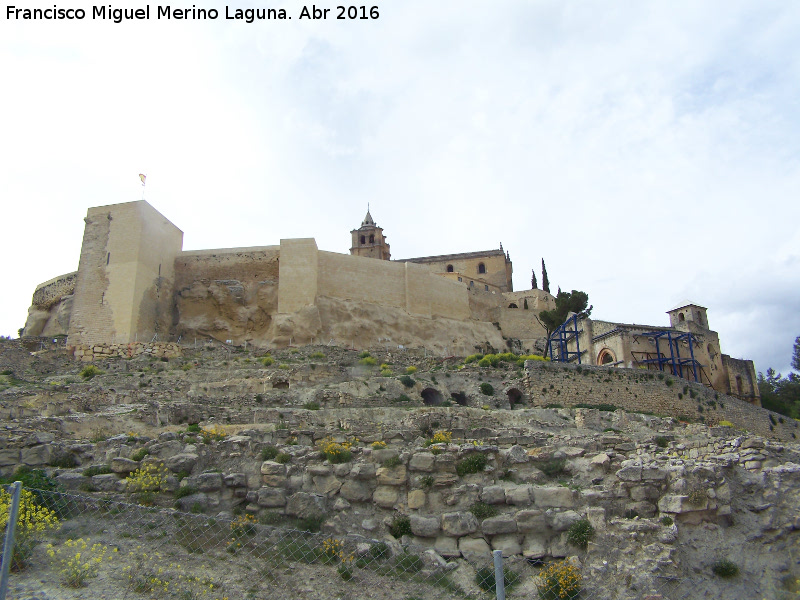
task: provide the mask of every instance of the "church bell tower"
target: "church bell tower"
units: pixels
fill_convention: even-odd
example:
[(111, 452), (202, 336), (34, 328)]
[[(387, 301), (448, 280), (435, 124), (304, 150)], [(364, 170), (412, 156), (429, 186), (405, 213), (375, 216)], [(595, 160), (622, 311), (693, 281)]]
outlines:
[(373, 258), (384, 260), (390, 260), (390, 247), (383, 233), (383, 229), (376, 225), (368, 209), (367, 213), (359, 228), (351, 231), (352, 239), (352, 245), (350, 251), (351, 255)]

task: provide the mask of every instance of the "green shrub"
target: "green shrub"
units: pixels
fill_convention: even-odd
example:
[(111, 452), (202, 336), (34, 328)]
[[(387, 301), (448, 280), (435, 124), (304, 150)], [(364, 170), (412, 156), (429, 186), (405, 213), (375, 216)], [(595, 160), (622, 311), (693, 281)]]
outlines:
[(404, 535), (411, 535), (410, 517), (403, 515), (396, 515), (392, 521), (388, 528), (391, 535), (397, 539), (399, 539)]
[(724, 578), (731, 578), (737, 576), (739, 572), (739, 567), (731, 561), (727, 559), (722, 559), (715, 562), (712, 566), (712, 572), (719, 577)]
[(557, 477), (563, 474), (566, 463), (566, 459), (549, 459), (536, 465), (545, 475), (552, 478)]
[(464, 360), (464, 364), (468, 364), (472, 362), (478, 361), (483, 358), (483, 354), (475, 354), (467, 356)]
[(402, 463), (401, 459), (397, 456), (393, 456), (383, 461), (382, 466), (386, 468), (394, 468), (401, 465)]
[(357, 356), (361, 359), (366, 358), (371, 356), (371, 353), (368, 351), (363, 351)]
[(87, 477), (91, 477), (95, 475), (106, 474), (112, 473), (110, 466), (106, 465), (98, 465), (94, 466), (91, 466), (85, 469), (82, 473), (82, 475)]
[(431, 488), (434, 484), (435, 478), (431, 475), (425, 475), (419, 478), (419, 482), (420, 486), (424, 488)]
[(369, 552), (371, 557), (376, 560), (383, 560), (387, 559), (391, 556), (391, 552), (389, 546), (384, 542), (379, 542), (372, 545)]
[(489, 367), (493, 366), (491, 361), (488, 357), (484, 357), (478, 361), (478, 366), (481, 367)]
[(566, 561), (551, 563), (539, 573), (537, 585), (539, 600), (576, 600), (581, 597), (582, 581), (582, 576), (578, 567)]
[(391, 401), (395, 402), (410, 402), (411, 398), (404, 394), (402, 394), (396, 398)]
[(494, 394), (494, 389), (492, 385), (486, 382), (480, 384), (479, 388), (481, 393), (488, 396), (493, 396)]
[(667, 378), (665, 381), (665, 385), (669, 387), (673, 385), (674, 384), (674, 380)]
[(308, 517), (297, 519), (297, 528), (302, 531), (313, 533), (319, 532), (327, 517), (324, 515), (313, 515)]
[(186, 432), (189, 433), (197, 433), (201, 432), (201, 428), (199, 424), (197, 423), (192, 423), (187, 426), (187, 428)]
[(674, 523), (673, 519), (669, 516), (665, 516), (660, 519), (660, 523), (665, 526), (670, 526)]
[(263, 461), (272, 460), (279, 455), (279, 451), (276, 447), (272, 445), (268, 445), (263, 449), (261, 453), (261, 457)]
[(90, 380), (96, 376), (104, 373), (97, 367), (93, 365), (87, 365), (80, 371), (79, 375), (86, 381)]
[(398, 379), (406, 388), (410, 388), (414, 386), (416, 382), (414, 379), (407, 375), (404, 375), (398, 378)]
[(417, 372), (417, 367), (415, 366), (410, 366), (406, 368), (405, 373), (408, 375), (412, 375)]
[(498, 509), (494, 506), (481, 502), (476, 502), (468, 509), (479, 521), (499, 515)]
[(567, 541), (573, 545), (584, 550), (587, 548), (589, 540), (593, 537), (595, 532), (593, 527), (587, 519), (581, 519), (571, 525), (567, 533)]
[(456, 464), (456, 470), (458, 475), (463, 477), (468, 474), (478, 473), (483, 471), (487, 464), (488, 460), (485, 454), (479, 453), (473, 453), (463, 459)]
[(275, 360), (270, 356), (265, 356), (260, 359), (261, 364), (266, 367), (268, 366), (272, 366), (274, 364)]
[(657, 436), (655, 439), (655, 443), (658, 447), (663, 448), (664, 448), (668, 447), (669, 443), (669, 441), (666, 437), (662, 436)]
[(140, 461), (150, 454), (149, 450), (145, 448), (141, 448), (133, 453), (131, 456), (131, 460)]
[(289, 463), (291, 459), (291, 455), (287, 453), (280, 453), (275, 457), (274, 461), (283, 464)]
[(314, 359), (325, 359), (326, 355), (321, 352), (317, 351), (312, 353), (309, 356), (309, 358)]
[(368, 356), (359, 360), (359, 364), (366, 366), (375, 366), (377, 365), (377, 361), (374, 357)]
[(178, 488), (175, 492), (174, 496), (176, 500), (182, 498), (193, 495), (199, 491), (197, 489), (191, 486), (184, 486)]
[(315, 402), (311, 401), (313, 402), (308, 402), (303, 405), (303, 409), (304, 408), (308, 410), (320, 410), (321, 406), (318, 402)]
[(77, 459), (73, 454), (69, 453), (60, 453), (60, 454), (53, 456), (49, 462), (49, 466), (60, 468), (72, 468), (77, 467), (79, 463)]
[(396, 560), (396, 570), (402, 573), (416, 573), (422, 570), (424, 565), (422, 558), (416, 555), (405, 553), (407, 554), (400, 555)]
[[(475, 575), (475, 582), (483, 591), (487, 592), (494, 593), (496, 588), (495, 572), (493, 567), (483, 567), (478, 569)], [(503, 569), (503, 577), (505, 589), (510, 590), (520, 582), (520, 576), (509, 568), (504, 566)]]

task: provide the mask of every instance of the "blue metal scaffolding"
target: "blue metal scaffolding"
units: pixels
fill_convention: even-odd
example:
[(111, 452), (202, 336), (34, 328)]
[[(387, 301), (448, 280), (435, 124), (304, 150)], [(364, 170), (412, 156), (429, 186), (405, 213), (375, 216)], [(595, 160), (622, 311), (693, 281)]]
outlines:
[[(568, 363), (577, 361), (577, 364), (581, 364), (581, 353), (579, 341), (579, 337), (583, 330), (578, 328), (579, 316), (576, 314), (570, 317), (552, 333), (548, 340), (548, 350), (551, 362), (561, 362)], [(574, 340), (575, 346), (575, 351), (569, 350), (569, 344)]]
[[(679, 333), (674, 331), (648, 331), (639, 333), (635, 336), (641, 336), (653, 340), (656, 350), (654, 358), (651, 353), (646, 353), (647, 358), (639, 359), (634, 358), (637, 364), (650, 365), (655, 365), (659, 371), (669, 371), (675, 376), (699, 382), (702, 365), (695, 359), (693, 350), (694, 338), (692, 334), (688, 332)], [(686, 359), (680, 355), (680, 341), (687, 341), (690, 356)], [(663, 341), (667, 342), (669, 356), (666, 355), (667, 348), (663, 348), (666, 352), (661, 352)]]

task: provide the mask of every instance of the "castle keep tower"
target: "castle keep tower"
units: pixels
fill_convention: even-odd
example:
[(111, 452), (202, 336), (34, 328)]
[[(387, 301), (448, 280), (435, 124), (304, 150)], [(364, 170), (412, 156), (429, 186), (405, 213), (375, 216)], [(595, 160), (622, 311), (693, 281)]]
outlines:
[(383, 233), (383, 229), (376, 225), (368, 209), (367, 213), (359, 228), (351, 231), (352, 239), (352, 246), (350, 250), (351, 255), (380, 259), (381, 260), (390, 260), (390, 247)]

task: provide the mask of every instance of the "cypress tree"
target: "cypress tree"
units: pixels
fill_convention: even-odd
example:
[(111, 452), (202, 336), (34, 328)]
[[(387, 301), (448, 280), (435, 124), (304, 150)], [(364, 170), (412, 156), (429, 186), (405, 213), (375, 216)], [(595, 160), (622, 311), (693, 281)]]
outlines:
[(535, 273), (536, 272), (532, 269), (531, 289), (537, 289), (537, 281)]
[(542, 288), (545, 292), (550, 293), (549, 280), (547, 274), (545, 263), (542, 257), (542, 276), (543, 286)]

